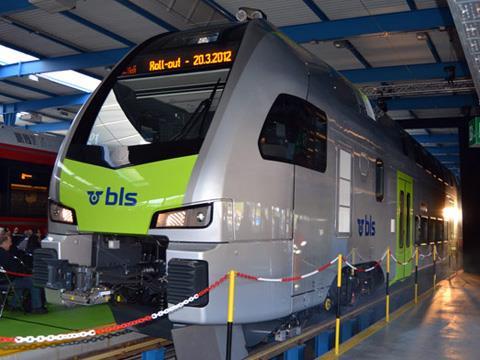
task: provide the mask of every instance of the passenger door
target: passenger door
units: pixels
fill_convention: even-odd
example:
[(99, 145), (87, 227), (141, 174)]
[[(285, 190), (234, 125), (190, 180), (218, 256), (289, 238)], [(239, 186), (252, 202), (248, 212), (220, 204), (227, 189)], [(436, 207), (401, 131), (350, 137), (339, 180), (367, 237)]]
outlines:
[[(398, 261), (396, 265), (396, 273), (395, 280), (400, 280), (410, 275), (412, 270), (412, 261), (408, 262), (411, 258), (412, 255), (413, 241), (412, 235), (413, 231), (412, 220), (413, 222), (413, 179), (409, 176), (399, 171), (397, 173), (397, 217), (396, 215), (397, 227), (396, 231), (397, 237), (395, 256)], [(409, 262), (405, 265), (399, 263)]]

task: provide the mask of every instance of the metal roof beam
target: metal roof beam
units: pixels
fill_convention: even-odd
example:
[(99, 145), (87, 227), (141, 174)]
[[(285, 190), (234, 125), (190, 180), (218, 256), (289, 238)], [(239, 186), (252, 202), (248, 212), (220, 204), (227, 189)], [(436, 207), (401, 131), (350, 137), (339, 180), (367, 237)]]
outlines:
[(134, 46), (135, 43), (115, 33), (96, 24), (67, 10), (65, 11), (59, 12), (66, 17), (76, 22), (89, 28), (113, 39), (128, 46)]
[(18, 87), (25, 90), (38, 93), (44, 95), (52, 97), (53, 96), (57, 96), (57, 94), (52, 93), (48, 91), (47, 91), (37, 88), (23, 84), (18, 83), (8, 80), (4, 80), (1, 80), (2, 82), (12, 86)]
[(36, 28), (24, 23), (17, 21), (10, 17), (4, 17), (3, 19), (11, 25), (38, 36), (53, 42), (57, 44), (68, 48), (75, 51), (81, 52), (85, 52), (85, 49), (82, 48), (63, 39), (61, 39), (56, 36)]
[[(441, 145), (439, 148), (438, 144), (433, 144), (435, 145), (429, 144), (424, 144), (423, 146), (429, 151), (434, 148), (436, 148), (447, 149), (444, 151), (455, 151), (450, 148), (453, 145)], [(454, 146), (457, 147), (457, 145)]]
[(149, 20), (158, 25), (169, 31), (178, 31), (178, 29), (174, 26), (162, 19), (154, 15), (148, 11), (141, 7), (127, 0), (114, 0), (118, 3), (119, 3), (134, 12)]
[[(0, 43), (2, 45), (23, 53), (36, 57), (42, 60), (47, 59), (49, 59), (48, 58), (41, 54), (33, 51), (14, 44), (3, 40), (1, 40)], [(78, 72), (96, 79), (101, 80), (102, 78), (97, 75), (87, 71), (82, 70), (78, 70)], [(64, 69), (66, 68), (64, 68), (60, 70), (69, 70), (70, 68)], [(4, 68), (0, 65), (0, 69)], [(9, 65), (3, 65), (6, 66), (11, 66)], [(11, 64), (14, 65), (16, 64)]]
[(453, 21), (449, 9), (444, 7), (385, 14), (345, 19), (326, 21), (306, 24), (286, 26), (279, 28), (295, 41), (301, 43), (313, 41), (323, 41), (340, 39), (355, 36), (378, 33), (393, 32), (403, 32), (425, 30), (441, 27), (454, 26)]
[(9, 93), (0, 92), (0, 96), (12, 99), (16, 101), (21, 101), (25, 100), (23, 98), (19, 98), (19, 97), (8, 94)]
[(419, 143), (424, 144), (428, 143), (429, 144), (436, 144), (445, 143), (454, 144), (458, 144), (458, 135), (454, 134), (450, 134), (446, 135), (444, 134), (435, 134), (433, 135), (412, 135)]
[(457, 146), (438, 146), (434, 147), (429, 147), (428, 150), (431, 154), (438, 156), (447, 155), (458, 155), (459, 153), (459, 147)]
[(3, 114), (21, 112), (28, 112), (48, 108), (63, 106), (81, 105), (85, 103), (89, 98), (90, 94), (81, 94), (79, 95), (74, 95), (60, 96), (54, 97), (38, 100), (31, 100), (19, 102), (4, 104), (0, 104), (0, 113)]
[(303, 0), (303, 1), (311, 10), (313, 12), (323, 21), (328, 21), (330, 20), (328, 17), (313, 0)]
[(352, 82), (357, 83), (379, 82), (386, 81), (395, 81), (416, 80), (425, 79), (444, 78), (446, 74), (444, 68), (450, 66), (455, 66), (456, 73), (457, 77), (466, 77), (470, 75), (467, 65), (461, 62), (446, 62), (444, 63), (418, 64), (408, 65), (380, 67), (365, 69), (344, 70), (339, 72)]
[(0, 16), (2, 16), (12, 14), (19, 12), (31, 10), (36, 8), (31, 4), (30, 4), (28, 0), (3, 0), (1, 1), (0, 2)]
[(32, 131), (39, 132), (60, 131), (69, 129), (71, 125), (71, 121), (58, 121), (60, 122), (50, 123), (46, 123), (30, 125), (25, 125), (24, 128), (25, 128)]
[(435, 46), (435, 45), (431, 39), (430, 35), (427, 32), (426, 34), (426, 42), (429, 49), (432, 55), (437, 63), (441, 63), (441, 61), (442, 61), (438, 52)]
[(51, 58), (46, 58), (41, 60), (19, 63), (8, 65), (0, 66), (0, 79), (48, 72), (66, 70), (76, 70), (84, 68), (90, 68), (102, 66), (107, 66), (118, 62), (131, 48), (121, 48), (119, 49), (102, 51), (73, 55)]
[(435, 156), (439, 161), (443, 163), (458, 164), (459, 162), (459, 156), (451, 155), (442, 155), (438, 154), (440, 155), (435, 155)]
[(402, 128), (407, 129), (420, 129), (429, 128), (433, 129), (438, 128), (449, 128), (458, 127), (462, 124), (466, 122), (471, 118), (467, 117), (447, 117), (445, 118), (426, 118), (404, 119), (397, 119), (395, 120)]
[(226, 18), (230, 21), (233, 22), (237, 21), (235, 16), (219, 4), (216, 1), (212, 0), (202, 0), (203, 2), (215, 10), (220, 13)]
[(351, 42), (347, 40), (344, 40), (345, 44), (345, 46), (360, 63), (366, 68), (372, 68), (371, 64), (370, 64), (365, 58)]
[(406, 0), (407, 4), (411, 11), (412, 10), (417, 10), (417, 6), (414, 0)]
[(388, 99), (384, 99), (387, 103), (387, 110), (400, 110), (423, 109), (460, 108), (464, 106), (471, 106), (477, 103), (476, 97), (472, 94), (468, 95), (439, 96), (421, 97), (411, 97)]
[(8, 113), (3, 115), (4, 124), (7, 126), (15, 126), (16, 119), (17, 115), (16, 113)]

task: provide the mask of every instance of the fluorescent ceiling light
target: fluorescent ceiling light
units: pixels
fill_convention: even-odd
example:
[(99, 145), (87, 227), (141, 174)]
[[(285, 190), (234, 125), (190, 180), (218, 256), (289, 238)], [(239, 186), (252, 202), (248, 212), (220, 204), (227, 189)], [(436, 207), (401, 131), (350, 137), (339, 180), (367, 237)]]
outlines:
[[(100, 80), (91, 77), (72, 70), (68, 70), (64, 71), (50, 72), (39, 74), (35, 74), (38, 76), (60, 84), (86, 92), (92, 92), (100, 84)], [(0, 45), (0, 65), (5, 65), (23, 62), (41, 60), (38, 58), (2, 45)]]

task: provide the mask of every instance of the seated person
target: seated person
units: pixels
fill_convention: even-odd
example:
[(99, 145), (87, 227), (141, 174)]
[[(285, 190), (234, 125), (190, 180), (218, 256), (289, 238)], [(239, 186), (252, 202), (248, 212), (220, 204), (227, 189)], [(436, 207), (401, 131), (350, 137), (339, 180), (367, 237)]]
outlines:
[[(7, 274), (12, 282), (17, 296), (25, 290), (30, 293), (31, 307), (33, 313), (43, 313), (48, 312), (42, 303), (42, 289), (34, 286), (31, 277), (17, 277)], [(2, 229), (0, 232), (0, 265), (5, 271), (20, 273), (25, 273), (29, 271), (27, 270), (20, 260), (11, 254), (9, 250), (12, 245), (11, 235)], [(14, 307), (19, 299), (14, 297), (12, 306)]]

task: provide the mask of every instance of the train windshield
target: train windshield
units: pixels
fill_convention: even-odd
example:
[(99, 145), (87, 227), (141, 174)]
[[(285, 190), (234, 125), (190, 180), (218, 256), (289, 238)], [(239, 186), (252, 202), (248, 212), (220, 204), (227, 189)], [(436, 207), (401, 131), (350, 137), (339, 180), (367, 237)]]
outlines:
[(239, 38), (245, 27), (230, 27), (226, 29), (215, 29), (204, 32), (171, 34), (150, 43), (119, 67), (118, 75), (114, 79), (112, 84), (103, 94), (102, 101), (91, 101), (95, 110), (87, 109), (73, 137), (67, 156), (72, 159), (112, 168), (116, 168), (191, 155), (198, 154), (219, 102), (239, 46)]

